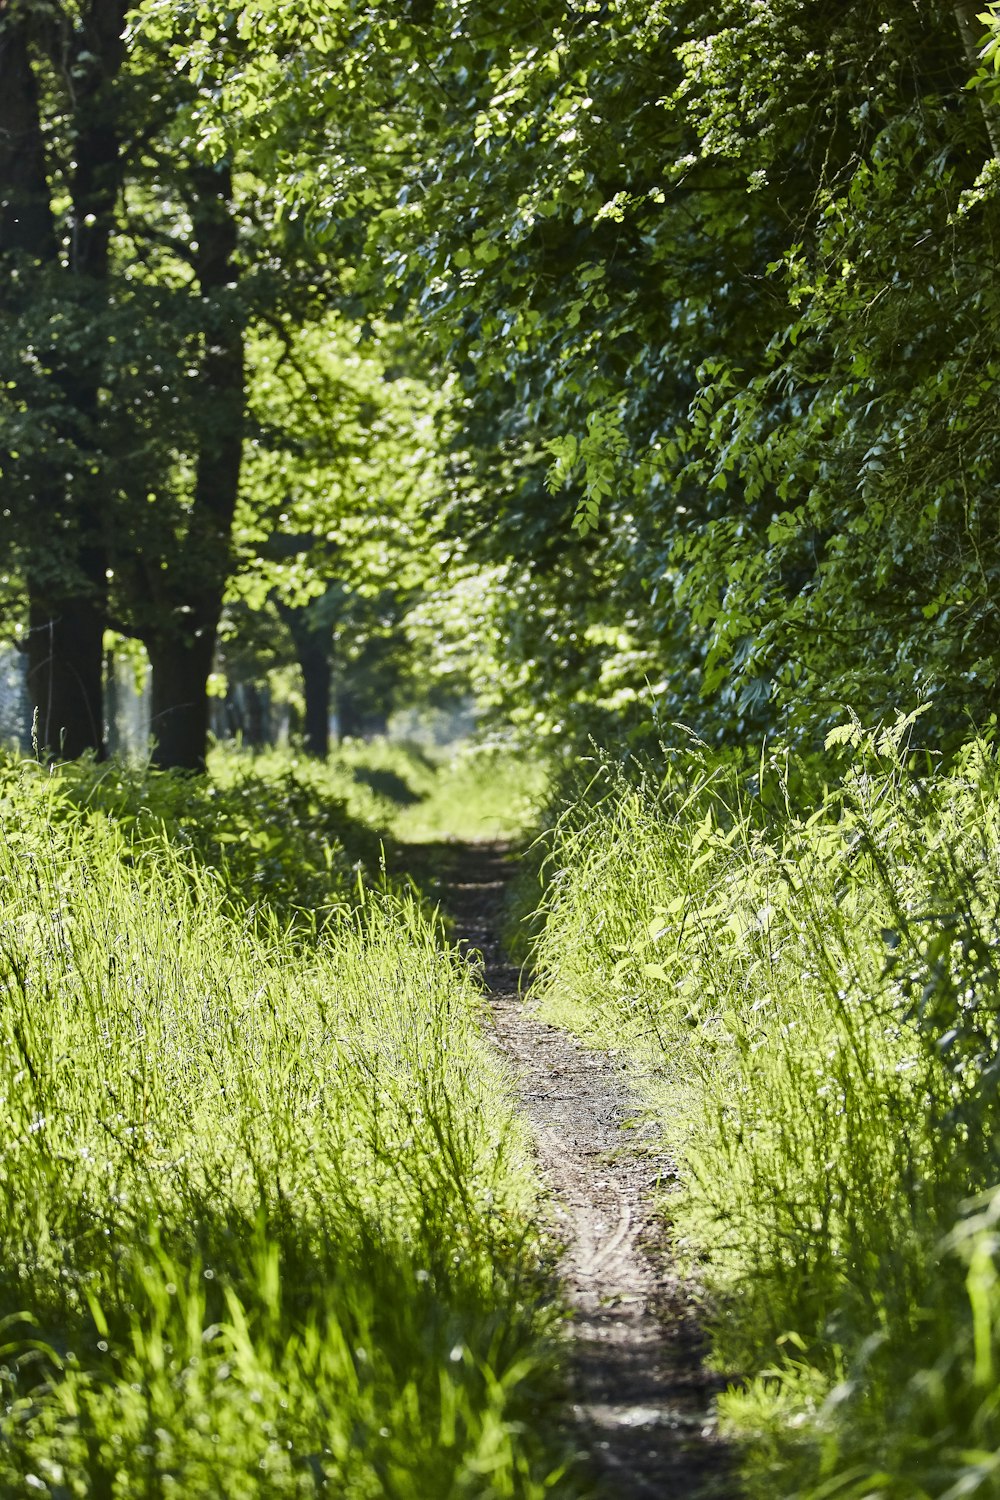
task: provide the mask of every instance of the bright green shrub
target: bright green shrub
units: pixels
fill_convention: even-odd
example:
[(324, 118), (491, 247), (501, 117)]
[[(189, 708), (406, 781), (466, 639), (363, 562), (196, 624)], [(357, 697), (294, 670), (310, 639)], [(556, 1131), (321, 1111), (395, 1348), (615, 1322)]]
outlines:
[[(47, 817), (75, 819), (79, 813), (112, 826), (124, 849), (151, 856), (158, 850), (186, 857), (191, 869), (211, 868), (219, 871), (231, 900), (245, 909), (264, 905), (282, 918), (310, 926), (356, 900), (359, 876), (379, 879), (382, 836), (347, 806), (344, 798), (309, 774), (308, 764), (285, 756), (279, 764), (258, 765), (248, 757), (213, 756), (211, 776), (193, 777), (111, 762), (99, 765), (86, 761), (63, 764), (52, 771), (53, 786), (46, 799)], [(12, 787), (18, 796), (24, 789), (25, 763), (11, 756), (0, 763), (0, 799)]]

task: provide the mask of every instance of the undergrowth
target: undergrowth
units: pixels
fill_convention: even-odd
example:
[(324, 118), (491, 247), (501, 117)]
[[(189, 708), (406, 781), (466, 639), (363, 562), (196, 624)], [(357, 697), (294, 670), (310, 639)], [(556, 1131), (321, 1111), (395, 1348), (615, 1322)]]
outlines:
[[(218, 748), (209, 759), (214, 781), (224, 785), (257, 775), (277, 792), (288, 777), (312, 796), (340, 810), (339, 816), (347, 820), (344, 843), (352, 848), (351, 821), (365, 831), (378, 830), (384, 838), (404, 843), (517, 838), (532, 823), (545, 799), (549, 769), (543, 757), (526, 755), (515, 747), (467, 742), (435, 749), (386, 739), (346, 741), (323, 763), (279, 749), (252, 756)], [(362, 847), (365, 859), (371, 860), (370, 850)]]
[[(309, 764), (286, 756), (276, 762), (259, 764), (248, 756), (214, 754), (210, 777), (194, 777), (111, 761), (99, 765), (87, 760), (62, 764), (52, 773), (46, 816), (55, 821), (82, 819), (106, 827), (124, 856), (157, 859), (162, 853), (182, 857), (176, 870), (217, 870), (231, 903), (245, 910), (258, 908), (311, 931), (356, 901), (359, 884), (380, 884), (383, 834), (341, 795), (310, 772)], [(0, 761), (0, 795), (19, 795), (26, 784), (24, 762), (9, 755)]]
[[(343, 812), (295, 802), (301, 820), (284, 830), (277, 809), (294, 787), (241, 778), (220, 789), (182, 779), (129, 780), (118, 768), (46, 769), (7, 765), (0, 786), (0, 1108), (0, 1494), (109, 1499), (331, 1495), (405, 1500), (573, 1494), (547, 1414), (553, 1393), (550, 1294), (536, 1224), (528, 1150), (503, 1069), (479, 1036), (480, 998), (464, 964), (444, 948), (414, 902), (354, 885), (352, 829)], [(312, 943), (287, 918), (312, 896), (324, 890), (329, 920)]]
[(679, 754), (662, 782), (599, 767), (586, 794), (566, 809), (543, 847), (545, 892), (535, 960), (551, 1011), (603, 1045), (626, 1046), (656, 1080), (646, 1088), (681, 1163), (686, 1190), (666, 1207), (675, 1244), (693, 1259), (713, 1295), (715, 1361), (736, 1378), (721, 1405), (728, 1429), (744, 1441), (749, 1494), (807, 1499), (1000, 1496), (1000, 1188), (1000, 869), (1000, 769), (991, 743), (971, 743), (946, 773), (906, 749), (914, 721), (903, 720), (889, 731), (865, 736), (855, 722), (831, 738), (825, 768), (768, 755), (755, 767), (718, 763), (697, 744)]

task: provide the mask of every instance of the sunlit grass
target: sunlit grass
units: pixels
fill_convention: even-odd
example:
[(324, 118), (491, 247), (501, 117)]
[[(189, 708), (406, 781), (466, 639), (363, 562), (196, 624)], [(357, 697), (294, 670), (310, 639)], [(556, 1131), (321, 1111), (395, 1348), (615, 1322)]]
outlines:
[(6, 775), (0, 809), (0, 1087), (4, 1124), (0, 1169), (0, 1491), (8, 1495), (233, 1497), (329, 1495), (410, 1499), (575, 1493), (559, 1472), (559, 1440), (547, 1415), (553, 1384), (548, 1305), (526, 1142), (503, 1067), (479, 1037), (480, 998), (465, 966), (441, 946), (415, 905), (394, 897), (359, 896), (310, 944), (265, 907), (235, 903), (222, 875), (167, 839), (130, 841), (128, 829), (94, 807), (76, 813), (63, 780), (30, 766)]
[(436, 778), (421, 801), (401, 808), (395, 823), (395, 832), (402, 841), (417, 842), (447, 838), (480, 841), (518, 839), (536, 818), (545, 798), (548, 784), (548, 768), (542, 760), (514, 750), (470, 745), (452, 752), (439, 763)]
[(519, 838), (537, 817), (547, 793), (550, 772), (545, 760), (514, 748), (466, 743), (436, 749), (384, 739), (368, 741), (347, 741), (336, 749), (327, 762), (319, 762), (285, 751), (273, 751), (251, 756), (224, 749), (214, 751), (210, 763), (214, 778), (224, 785), (251, 772), (276, 787), (291, 770), (297, 783), (310, 788), (314, 795), (343, 808), (345, 814), (389, 838), (410, 843), (449, 839), (486, 841)]
[[(852, 726), (826, 798), (801, 806), (793, 783), (805, 773), (779, 759), (736, 772), (694, 748), (678, 758), (662, 786), (601, 772), (587, 799), (567, 811), (549, 842), (544, 919), (537, 955), (550, 1010), (601, 1045), (626, 1046), (642, 1063), (645, 1093), (681, 1163), (686, 1188), (668, 1205), (672, 1239), (712, 1290), (716, 1364), (741, 1379), (721, 1404), (729, 1430), (744, 1441), (753, 1496), (919, 1496), (1000, 1495), (1000, 1420), (995, 1396), (1000, 1320), (993, 1185), (1000, 1179), (1000, 1109), (996, 1102), (1000, 998), (1000, 774), (991, 748), (972, 745), (949, 774), (916, 776), (905, 754), (900, 729), (866, 739)], [(982, 1220), (967, 1219), (967, 1201), (984, 1192)]]

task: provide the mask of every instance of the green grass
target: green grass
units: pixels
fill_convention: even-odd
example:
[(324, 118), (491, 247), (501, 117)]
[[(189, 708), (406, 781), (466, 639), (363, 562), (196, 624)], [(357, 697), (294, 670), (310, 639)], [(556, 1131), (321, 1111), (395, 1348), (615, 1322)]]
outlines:
[[(358, 893), (341, 838), (281, 832), (276, 810), (291, 782), (264, 799), (257, 829), (249, 810), (265, 780), (216, 789), (188, 781), (129, 783), (116, 768), (56, 772), (7, 764), (0, 785), (0, 1095), (4, 1119), (0, 1174), (0, 1493), (62, 1497), (271, 1497), (321, 1494), (413, 1500), (576, 1493), (554, 1431), (553, 1301), (537, 1224), (528, 1146), (503, 1067), (480, 1037), (481, 1000), (465, 966), (443, 947), (416, 904), (390, 894)], [(293, 915), (322, 884), (328, 921), (314, 942)], [(301, 888), (293, 889), (294, 850), (311, 849)], [(225, 815), (213, 831), (204, 809), (218, 801)]]
[[(775, 758), (742, 770), (714, 762), (695, 745), (676, 758), (663, 784), (601, 771), (587, 796), (565, 811), (545, 846), (545, 891), (537, 960), (550, 1011), (601, 1045), (625, 1046), (653, 1079), (644, 1089), (683, 1168), (685, 1191), (666, 1208), (674, 1243), (710, 1288), (716, 1364), (736, 1378), (721, 1406), (728, 1430), (742, 1442), (750, 1496), (947, 1498), (1000, 1495), (1000, 1403), (996, 1399), (1000, 1329), (1000, 1106), (996, 1101), (1000, 1060), (1000, 771), (991, 745), (972, 744), (946, 775), (906, 754), (904, 722), (887, 734), (866, 737), (850, 725), (823, 769)], [(826, 776), (831, 790), (805, 809), (792, 787)]]
[[(86, 760), (58, 767), (58, 795), (50, 796), (45, 815), (57, 820), (82, 818), (114, 830), (122, 848), (155, 859), (166, 852), (183, 857), (175, 869), (217, 871), (232, 903), (243, 910), (256, 909), (308, 932), (354, 904), (360, 884), (381, 882), (381, 834), (365, 818), (366, 807), (351, 806), (338, 784), (325, 785), (292, 757), (275, 757), (267, 761), (224, 753), (213, 755), (211, 777), (174, 775), (113, 761), (98, 765)], [(18, 758), (0, 758), (0, 791), (20, 784), (25, 771)]]
[(405, 842), (420, 842), (446, 838), (474, 840), (517, 840), (535, 819), (547, 793), (548, 773), (544, 761), (499, 747), (469, 745), (454, 752), (441, 762), (433, 786), (421, 803), (402, 809), (395, 826), (397, 836)]
[(457, 840), (517, 839), (533, 823), (546, 799), (549, 775), (545, 761), (512, 748), (468, 743), (435, 750), (388, 740), (346, 742), (324, 763), (282, 751), (266, 752), (252, 757), (227, 750), (214, 751), (210, 762), (214, 780), (224, 786), (255, 777), (277, 790), (289, 776), (319, 802), (341, 810), (341, 816), (364, 829), (379, 831), (385, 838), (405, 843)]

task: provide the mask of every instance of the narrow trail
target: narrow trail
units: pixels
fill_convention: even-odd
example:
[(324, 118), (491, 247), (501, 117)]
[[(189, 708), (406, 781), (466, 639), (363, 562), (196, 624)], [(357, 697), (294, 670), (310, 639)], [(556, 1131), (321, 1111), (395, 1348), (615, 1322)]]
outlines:
[(572, 1310), (570, 1364), (575, 1438), (588, 1460), (602, 1500), (735, 1500), (737, 1493), (709, 1408), (718, 1383), (702, 1366), (703, 1346), (689, 1292), (655, 1248), (658, 1235), (649, 1195), (676, 1176), (675, 1166), (636, 1122), (641, 1109), (618, 1068), (605, 1056), (585, 1050), (567, 1033), (538, 1021), (519, 995), (519, 970), (507, 963), (501, 944), (504, 891), (512, 870), (507, 846), (499, 843), (412, 846), (413, 866), (437, 874), (437, 893), (463, 948), (481, 953), (498, 1042), (513, 1064), (521, 1100), (532, 1127), (565, 1250), (560, 1266), (567, 1300)]

